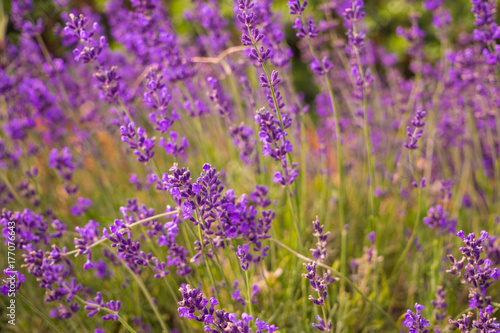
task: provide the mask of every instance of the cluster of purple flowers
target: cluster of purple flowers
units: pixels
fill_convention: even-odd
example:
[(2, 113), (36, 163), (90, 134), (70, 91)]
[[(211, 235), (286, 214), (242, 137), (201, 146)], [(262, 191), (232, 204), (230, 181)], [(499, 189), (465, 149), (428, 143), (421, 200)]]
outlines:
[(450, 323), (452, 324), (462, 332), (470, 332), (470, 324), (472, 324), (472, 328), (476, 328), (480, 331), (485, 332), (496, 332), (500, 329), (500, 325), (492, 315), (494, 311), (491, 301), (491, 296), (487, 296), (488, 289), (500, 276), (500, 272), (497, 267), (492, 267), (492, 263), (490, 259), (484, 259), (480, 257), (484, 252), (483, 245), (489, 237), (488, 232), (482, 230), (481, 235), (477, 240), (474, 232), (466, 236), (463, 231), (459, 231), (456, 235), (462, 239), (464, 246), (459, 248), (462, 253), (462, 257), (459, 261), (452, 255), (448, 256), (452, 266), (447, 272), (462, 278), (469, 288), (469, 307), (472, 309), (478, 309), (478, 315), (477, 319), (470, 320), (470, 315), (464, 315), (461, 319), (455, 320), (450, 319)]
[(456, 219), (449, 219), (448, 217), (449, 213), (444, 210), (443, 206), (439, 205), (432, 207), (428, 210), (428, 216), (423, 219), (423, 222), (432, 229), (436, 229), (440, 233), (449, 233), (456, 234), (456, 227), (457, 223)]
[(203, 170), (196, 182), (192, 183), (190, 171), (185, 168), (180, 168), (175, 164), (170, 170), (170, 174), (163, 174), (161, 187), (170, 192), (181, 211), (182, 218), (191, 222), (201, 230), (202, 238), (195, 241), (195, 248), (198, 252), (193, 256), (192, 261), (196, 261), (204, 254), (212, 259), (214, 248), (225, 248), (230, 240), (240, 238), (251, 244), (251, 251), (246, 251), (245, 259), (254, 262), (260, 262), (267, 254), (268, 247), (262, 245), (262, 240), (269, 238), (268, 234), (271, 223), (275, 215), (273, 211), (261, 211), (262, 217), (257, 217), (258, 212), (245, 195), (239, 198), (235, 196), (234, 191), (230, 190), (223, 193), (224, 187), (220, 179), (220, 173), (208, 164), (203, 165)]
[(204, 297), (200, 290), (193, 288), (189, 285), (184, 285), (179, 289), (183, 299), (178, 304), (178, 309), (180, 316), (189, 319), (198, 321), (206, 324), (205, 331), (215, 333), (219, 332), (244, 333), (250, 333), (254, 331), (250, 328), (251, 323), (257, 328), (255, 332), (258, 333), (266, 332), (271, 333), (279, 329), (273, 325), (267, 325), (263, 320), (255, 319), (244, 312), (239, 319), (236, 313), (230, 313), (220, 309), (216, 310), (215, 306), (219, 304), (218, 300), (212, 297), (209, 301)]

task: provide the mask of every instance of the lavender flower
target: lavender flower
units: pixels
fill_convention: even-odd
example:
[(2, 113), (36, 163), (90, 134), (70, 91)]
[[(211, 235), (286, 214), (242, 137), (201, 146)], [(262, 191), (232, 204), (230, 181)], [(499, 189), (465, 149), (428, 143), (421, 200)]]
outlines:
[(137, 161), (143, 163), (147, 163), (154, 157), (155, 153), (154, 148), (155, 144), (154, 139), (149, 139), (146, 134), (144, 129), (137, 127), (137, 131), (134, 122), (130, 122), (125, 126), (120, 126), (121, 137), (121, 141), (129, 144), (129, 148), (134, 150), (134, 153), (137, 157)]
[(316, 219), (313, 223), (314, 231), (313, 236), (317, 237), (318, 238), (318, 242), (316, 243), (316, 247), (317, 248), (309, 250), (311, 251), (314, 258), (319, 262), (323, 262), (326, 258), (326, 253), (327, 241), (326, 243), (327, 238), (330, 233), (331, 232), (325, 232), (324, 234), (324, 226), (320, 224), (319, 218), (317, 216)]
[(71, 214), (77, 216), (85, 214), (86, 212), (92, 204), (91, 200), (87, 198), (79, 197), (77, 201), (76, 205), (73, 205), (70, 210)]
[(447, 272), (453, 275), (461, 276), (465, 282), (469, 285), (469, 307), (487, 311), (491, 305), (491, 296), (486, 296), (486, 291), (493, 282), (492, 280), (498, 281), (500, 275), (500, 271), (496, 268), (492, 268), (492, 263), (490, 259), (482, 259), (481, 255), (484, 251), (483, 245), (484, 241), (488, 239), (489, 235), (486, 231), (482, 231), (480, 237), (476, 240), (474, 232), (465, 237), (464, 231), (459, 231), (456, 235), (463, 240), (464, 246), (459, 248), (463, 255), (461, 260), (457, 261), (453, 255), (448, 256), (452, 266)]
[(71, 181), (72, 177), (75, 167), (72, 161), (72, 156), (69, 147), (65, 147), (59, 152), (56, 148), (52, 149), (49, 158), (49, 168), (55, 168), (58, 172), (63, 178), (63, 179), (67, 181)]
[(249, 264), (247, 260), (247, 256), (249, 251), (249, 248), (247, 244), (242, 245), (244, 246), (238, 246), (238, 250), (237, 250), (236, 254), (239, 259), (241, 264), (240, 267), (241, 267), (243, 271), (247, 271), (249, 267)]
[(434, 307), (434, 314), (436, 323), (440, 323), (441, 322), (445, 319), (446, 315), (446, 309), (448, 308), (448, 304), (446, 302), (446, 293), (441, 285), (437, 287), (436, 295), (436, 299), (431, 301), (431, 303)]
[[(315, 249), (310, 250), (317, 261), (315, 261), (304, 264), (307, 273), (301, 275), (308, 279), (313, 290), (319, 294), (317, 298), (309, 294), (309, 298), (316, 306), (324, 306), (327, 298), (329, 285), (338, 280), (338, 278), (334, 277), (329, 269), (322, 276), (318, 274), (317, 269), (318, 263), (320, 263), (326, 259), (326, 240), (330, 232), (323, 233), (323, 228), (317, 216), (316, 221), (313, 221), (313, 226), (315, 231), (313, 235), (317, 237), (318, 241)], [(333, 325), (329, 320), (325, 325), (325, 320), (317, 315), (318, 324), (314, 323), (311, 325), (321, 331), (332, 331)]]
[(366, 36), (365, 32), (361, 29), (357, 29), (358, 24), (365, 17), (364, 2), (361, 0), (351, 0), (351, 6), (345, 8), (343, 15), (347, 29), (348, 41), (351, 46), (358, 49), (362, 48), (364, 44), (364, 40)]
[(435, 207), (431, 207), (428, 211), (428, 216), (423, 219), (423, 222), (432, 229), (436, 229), (440, 233), (456, 233), (455, 227), (456, 229), (457, 221), (454, 219), (448, 219), (448, 214), (440, 204)]
[[(239, 320), (235, 313), (230, 313), (223, 310), (215, 310), (215, 306), (219, 304), (219, 301), (212, 297), (209, 302), (198, 289), (194, 289), (189, 285), (183, 285), (180, 289), (183, 299), (178, 304), (179, 315), (185, 318), (198, 321), (206, 324), (205, 328), (205, 332), (217, 333), (221, 331), (230, 332), (237, 332), (248, 333), (253, 332), (248, 325), (255, 319), (244, 312)], [(257, 326), (257, 332), (265, 332), (272, 333), (279, 329), (273, 325), (269, 325), (257, 318), (254, 325)]]
[(474, 39), (483, 43), (489, 45), (493, 44), (496, 39), (500, 37), (500, 30), (495, 22), (495, 18), (496, 10), (497, 5), (495, 1), (489, 0), (471, 0), (472, 4), (472, 11), (475, 17), (475, 25), (479, 28), (474, 30), (473, 35)]
[(425, 317), (421, 316), (421, 311), (425, 308), (421, 304), (415, 303), (416, 312), (414, 313), (410, 310), (408, 310), (403, 322), (409, 330), (410, 333), (427, 333), (430, 331), (425, 328), (430, 326), (429, 321), (426, 320)]

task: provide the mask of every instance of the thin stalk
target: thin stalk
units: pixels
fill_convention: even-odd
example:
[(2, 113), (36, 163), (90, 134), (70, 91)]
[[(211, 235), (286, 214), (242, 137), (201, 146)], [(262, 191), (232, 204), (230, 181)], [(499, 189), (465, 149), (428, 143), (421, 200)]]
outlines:
[(422, 199), (422, 189), (423, 188), (419, 187), (418, 196), (418, 201), (416, 218), (414, 224), (414, 225), (410, 239), (407, 241), (407, 245), (406, 245), (397, 262), (391, 274), (390, 280), (392, 280), (395, 276), (395, 275), (398, 271), (407, 253), (412, 245), (414, 240), (416, 237), (416, 235), (418, 228), (420, 220), (421, 203)]
[(251, 291), (249, 277), (248, 270), (246, 270), (245, 273), (246, 282), (247, 290), (248, 304), (249, 312), (250, 316), (253, 316), (252, 302), (251, 297)]

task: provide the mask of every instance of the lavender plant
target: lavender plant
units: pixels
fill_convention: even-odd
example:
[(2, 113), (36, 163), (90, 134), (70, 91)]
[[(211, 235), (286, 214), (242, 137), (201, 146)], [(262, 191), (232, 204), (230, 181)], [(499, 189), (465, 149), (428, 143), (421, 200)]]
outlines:
[(363, 1), (359, 0), (298, 1), (244, 0), (161, 0), (53, 1), (10, 0), (0, 5), (0, 220), (2, 240), (0, 286), (0, 331), (25, 332), (267, 332), (500, 332), (497, 298), (500, 260), (500, 48), (496, 1), (486, 0)]

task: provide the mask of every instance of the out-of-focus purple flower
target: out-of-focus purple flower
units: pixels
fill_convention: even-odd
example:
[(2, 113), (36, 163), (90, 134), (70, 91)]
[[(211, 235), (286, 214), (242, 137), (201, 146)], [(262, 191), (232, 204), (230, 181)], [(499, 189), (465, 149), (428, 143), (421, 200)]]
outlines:
[(448, 214), (441, 205), (434, 206), (436, 207), (431, 207), (428, 211), (428, 215), (423, 220), (424, 223), (432, 229), (436, 229), (440, 233), (450, 233), (454, 234), (456, 231), (456, 227), (457, 223), (456, 219), (448, 219)]
[[(469, 307), (472, 309), (477, 308), (479, 311), (479, 320), (472, 320), (473, 327), (482, 328), (486, 325), (495, 328), (500, 328), (499, 322), (496, 322), (496, 318), (489, 318), (493, 311), (491, 303), (491, 296), (487, 296), (487, 291), (491, 284), (498, 280), (500, 276), (500, 272), (497, 267), (493, 267), (492, 261), (488, 258), (484, 259), (480, 257), (484, 251), (484, 244), (489, 238), (488, 232), (482, 230), (481, 235), (477, 240), (474, 232), (466, 236), (463, 231), (459, 231), (456, 235), (462, 239), (464, 246), (459, 248), (462, 253), (462, 259), (458, 260), (452, 255), (447, 255), (452, 265), (447, 272), (451, 274), (460, 277), (469, 287)], [(456, 321), (449, 321), (457, 328), (461, 327), (468, 329), (470, 321), (465, 317)]]
[(446, 293), (441, 285), (437, 287), (436, 295), (436, 299), (431, 301), (431, 303), (434, 307), (434, 314), (436, 322), (439, 323), (443, 321), (445, 319), (446, 315), (446, 309), (448, 308), (448, 304), (446, 302)]
[(309, 250), (311, 251), (314, 258), (319, 262), (323, 262), (326, 258), (327, 239), (330, 232), (324, 232), (324, 226), (320, 224), (319, 218), (317, 216), (316, 219), (313, 223), (314, 231), (313, 236), (318, 238), (318, 242), (316, 244), (316, 248)]
[(301, 4), (300, 0), (290, 0), (287, 4), (289, 8), (289, 13), (293, 15), (297, 15), (300, 16), (308, 5), (308, 1), (306, 0)]
[(364, 42), (366, 35), (362, 28), (359, 26), (359, 22), (365, 17), (364, 2), (361, 0), (351, 0), (351, 6), (347, 6), (344, 10), (343, 15), (347, 29), (348, 43), (353, 47), (359, 49), (364, 46)]
[(63, 179), (67, 181), (71, 181), (72, 177), (75, 167), (72, 161), (72, 155), (68, 147), (64, 147), (60, 152), (55, 148), (52, 149), (49, 156), (49, 168), (55, 168), (58, 172), (63, 178)]
[(154, 148), (155, 144), (154, 139), (149, 139), (146, 134), (145, 130), (140, 127), (136, 128), (134, 122), (131, 122), (126, 125), (120, 127), (121, 137), (121, 141), (129, 144), (129, 148), (134, 150), (134, 153), (137, 157), (137, 161), (143, 163), (147, 163), (154, 157), (155, 153)]
[(176, 158), (180, 157), (180, 158), (184, 159), (186, 155), (186, 151), (189, 146), (188, 140), (184, 137), (180, 138), (176, 132), (170, 130), (169, 135), (169, 141), (166, 141), (164, 137), (161, 137), (157, 146), (164, 147), (166, 153)]
[(90, 199), (82, 197), (78, 197), (76, 205), (73, 205), (70, 210), (71, 214), (77, 216), (85, 214), (86, 212), (92, 204), (92, 202)]
[(472, 4), (472, 11), (475, 17), (475, 25), (479, 28), (474, 30), (473, 35), (474, 39), (483, 43), (487, 45), (490, 45), (494, 43), (496, 39), (500, 37), (500, 30), (498, 26), (495, 22), (497, 2), (493, 0), (471, 0)]
[(255, 165), (258, 163), (255, 148), (256, 144), (256, 140), (254, 138), (254, 133), (253, 129), (249, 126), (242, 124), (238, 126), (234, 126), (230, 128), (230, 134), (233, 139), (234, 144), (240, 152), (240, 158), (248, 165)]
[(284, 185), (291, 185), (297, 176), (297, 173), (294, 165), (290, 168), (287, 161), (287, 153), (291, 153), (293, 151), (293, 147), (289, 140), (285, 138), (287, 134), (281, 127), (279, 121), (275, 119), (273, 115), (268, 111), (261, 109), (255, 116), (256, 123), (260, 124), (259, 141), (264, 143), (262, 152), (264, 156), (271, 156), (274, 160), (279, 161), (285, 174), (281, 172), (276, 172), (273, 178), (274, 182)]
[(310, 67), (313, 72), (314, 73), (318, 75), (324, 75), (330, 71), (333, 67), (333, 64), (329, 61), (327, 57), (323, 57), (321, 64), (320, 64), (316, 58), (313, 58), (313, 60), (310, 65)]
[[(183, 284), (179, 290), (183, 299), (178, 304), (178, 310), (180, 317), (198, 321), (206, 325), (204, 328), (205, 332), (218, 333), (221, 331), (236, 332), (251, 332), (249, 325), (253, 321), (253, 317), (244, 312), (239, 320), (237, 314), (227, 312), (221, 309), (215, 310), (215, 306), (219, 304), (218, 300), (212, 297), (209, 301), (204, 297), (200, 290), (192, 288), (190, 285)], [(257, 318), (255, 324), (258, 333), (266, 331), (269, 333), (275, 332), (278, 328), (273, 325), (269, 325)]]

